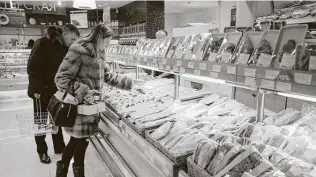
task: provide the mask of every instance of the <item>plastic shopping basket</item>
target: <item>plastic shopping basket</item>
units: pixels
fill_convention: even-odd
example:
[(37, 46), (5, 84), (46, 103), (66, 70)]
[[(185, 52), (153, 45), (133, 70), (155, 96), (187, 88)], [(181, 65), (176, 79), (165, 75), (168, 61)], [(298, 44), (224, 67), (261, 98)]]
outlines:
[(23, 136), (39, 136), (47, 134), (55, 134), (59, 131), (57, 125), (56, 127), (53, 120), (49, 112), (45, 111), (46, 112), (42, 112), (40, 99), (36, 98), (35, 100), (36, 104), (35, 104), (37, 112), (33, 113), (24, 114), (19, 114), (16, 116), (19, 127), (20, 133)]

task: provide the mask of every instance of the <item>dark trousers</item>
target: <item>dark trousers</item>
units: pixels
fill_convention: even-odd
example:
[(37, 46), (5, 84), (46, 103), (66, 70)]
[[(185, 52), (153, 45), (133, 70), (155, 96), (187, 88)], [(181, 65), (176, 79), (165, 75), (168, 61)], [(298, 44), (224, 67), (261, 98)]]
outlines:
[[(63, 152), (65, 145), (61, 128), (60, 127), (57, 134), (52, 134), (53, 145), (54, 147), (54, 152), (58, 154)], [(41, 112), (47, 112), (47, 106), (51, 97), (52, 97), (52, 94), (44, 94), (46, 95), (41, 95), (40, 100), (40, 102), (34, 99), (33, 103), (34, 107), (34, 113), (38, 113), (39, 111), (39, 105), (41, 109)], [(40, 155), (41, 154), (47, 153), (48, 149), (45, 139), (46, 137), (46, 135), (43, 135), (39, 136), (35, 136), (35, 140), (37, 145), (37, 151)]]
[[(54, 151), (57, 155), (58, 154), (62, 153), (65, 147), (64, 139), (63, 138), (62, 130), (60, 127), (57, 134), (52, 134), (52, 139), (53, 141)], [(37, 145), (37, 151), (40, 155), (41, 154), (47, 153), (48, 149), (45, 139), (46, 137), (46, 135), (43, 135), (39, 136), (35, 136), (35, 140)]]
[(69, 164), (73, 156), (74, 160), (74, 164), (77, 166), (83, 166), (84, 164), (84, 162), (86, 150), (89, 144), (89, 140), (88, 142), (87, 138), (77, 138), (71, 137), (69, 142), (64, 150), (62, 157), (62, 163), (65, 164)]

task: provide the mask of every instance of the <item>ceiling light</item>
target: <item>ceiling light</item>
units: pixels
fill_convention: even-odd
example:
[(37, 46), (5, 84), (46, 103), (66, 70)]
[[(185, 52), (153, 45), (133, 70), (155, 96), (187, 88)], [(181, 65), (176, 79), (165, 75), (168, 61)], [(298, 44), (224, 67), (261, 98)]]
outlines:
[(175, 12), (179, 12), (179, 10), (175, 9), (171, 11)]
[(74, 8), (83, 9), (96, 9), (96, 4), (95, 0), (74, 0), (73, 6)]
[(57, 3), (58, 6), (61, 6), (62, 4), (61, 0), (60, 2), (59, 0)]
[(98, 7), (102, 7), (103, 6), (99, 4)]
[(196, 7), (200, 5), (196, 4), (192, 4), (191, 6), (192, 6)]

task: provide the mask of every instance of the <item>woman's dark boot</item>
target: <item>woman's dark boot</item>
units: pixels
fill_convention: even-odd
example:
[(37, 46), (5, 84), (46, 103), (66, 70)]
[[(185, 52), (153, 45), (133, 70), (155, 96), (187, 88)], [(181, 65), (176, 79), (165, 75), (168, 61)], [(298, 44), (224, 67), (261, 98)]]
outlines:
[(79, 166), (74, 164), (73, 163), (73, 167), (74, 177), (85, 177), (84, 166), (84, 165)]
[(62, 161), (58, 161), (57, 163), (56, 176), (57, 177), (67, 177), (68, 170), (69, 164), (67, 165), (68, 164), (63, 164)]

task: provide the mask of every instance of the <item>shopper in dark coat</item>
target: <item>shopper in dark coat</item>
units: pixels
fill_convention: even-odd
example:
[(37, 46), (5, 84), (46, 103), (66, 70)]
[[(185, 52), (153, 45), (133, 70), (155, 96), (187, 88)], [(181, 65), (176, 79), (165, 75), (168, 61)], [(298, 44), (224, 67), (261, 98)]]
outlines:
[[(110, 70), (109, 66), (104, 62), (103, 53), (105, 48), (109, 43), (113, 34), (112, 30), (104, 25), (99, 24), (95, 27), (88, 36), (78, 40), (76, 43), (71, 46), (56, 75), (55, 82), (59, 91), (64, 92), (68, 89), (68, 84), (75, 76), (78, 71), (74, 86), (75, 90), (74, 94), (69, 92), (77, 100), (79, 104), (83, 104), (84, 97), (88, 92), (90, 90), (101, 90), (104, 83), (123, 89), (131, 89), (132, 87), (133, 80), (126, 76), (114, 73)], [(73, 171), (75, 177), (84, 177), (84, 165), (85, 153), (88, 146), (88, 142), (87, 138), (97, 133), (99, 120), (100, 120), (99, 114), (90, 116), (82, 115), (77, 115), (74, 126), (63, 128), (71, 137), (69, 142), (63, 153), (62, 160), (57, 162), (57, 166), (56, 177), (65, 177), (67, 176), (69, 164), (73, 156), (74, 158)]]
[[(36, 41), (33, 47), (28, 61), (27, 70), (29, 77), (28, 96), (34, 100), (34, 113), (43, 112), (47, 112), (47, 106), (51, 97), (57, 92), (57, 88), (54, 82), (54, 78), (61, 63), (68, 50), (68, 48), (75, 40), (79, 38), (79, 31), (74, 25), (68, 24), (61, 29), (52, 26), (47, 29), (47, 36), (39, 39)], [(41, 136), (35, 136), (35, 140), (37, 145), (37, 151), (39, 155), (41, 162), (47, 164), (51, 162), (50, 158), (47, 153), (48, 148), (45, 139), (45, 135)], [(59, 154), (63, 152), (65, 145), (63, 138), (62, 131), (60, 127), (57, 134), (52, 135), (55, 153)], [(37, 123), (39, 119), (35, 118), (35, 123)], [(38, 99), (39, 106), (36, 104)], [(39, 107), (41, 108), (39, 111)]]

